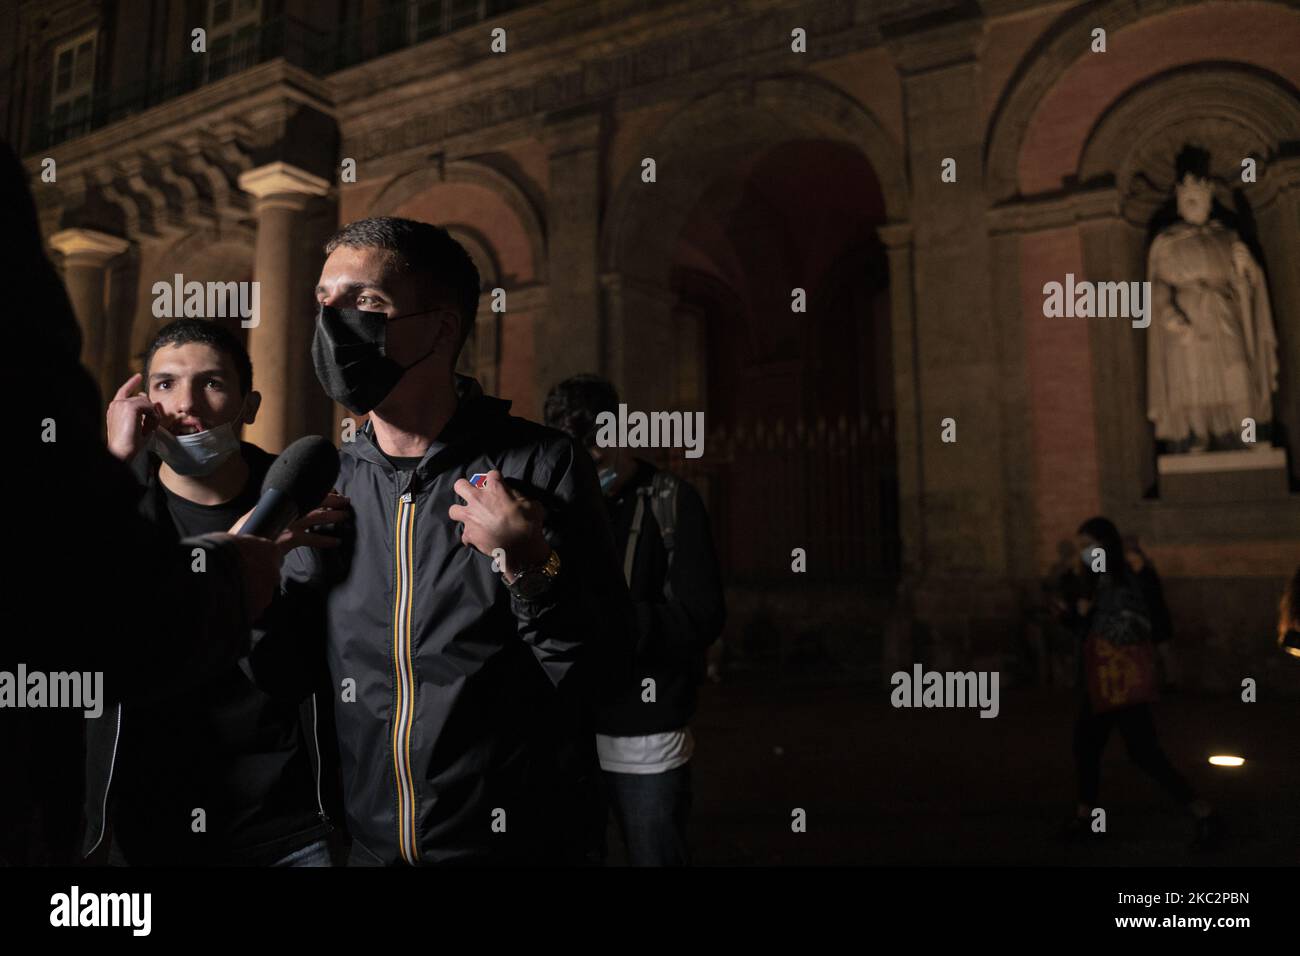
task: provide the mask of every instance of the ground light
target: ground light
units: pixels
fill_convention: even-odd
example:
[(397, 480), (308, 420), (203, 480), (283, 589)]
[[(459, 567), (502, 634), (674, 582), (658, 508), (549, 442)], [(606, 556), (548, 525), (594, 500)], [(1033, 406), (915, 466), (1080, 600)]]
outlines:
[(1239, 767), (1244, 765), (1245, 761), (1243, 757), (1230, 755), (1211, 755), (1208, 760), (1209, 763), (1216, 766), (1231, 767)]

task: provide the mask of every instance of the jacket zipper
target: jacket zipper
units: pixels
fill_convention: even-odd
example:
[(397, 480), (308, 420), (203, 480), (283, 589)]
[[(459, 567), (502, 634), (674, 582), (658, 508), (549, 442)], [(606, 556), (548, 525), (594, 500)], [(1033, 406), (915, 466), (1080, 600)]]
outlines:
[(316, 795), (320, 819), (329, 826), (331, 822), (323, 806), (323, 801), (321, 795), (321, 775), (322, 771), (321, 752), (319, 744), (318, 727), (317, 696), (314, 692), (312, 698), (313, 715), (312, 732), (312, 741), (316, 756), (315, 769)]
[(117, 721), (108, 777), (105, 787), (104, 797), (101, 809), (100, 832), (96, 842), (84, 856), (86, 858), (93, 854), (103, 840), (107, 827), (107, 805), (115, 768), (116, 756), (120, 738), (122, 718), (122, 704), (119, 703), (117, 710)]
[(413, 491), (415, 478), (412, 472), (397, 502), (395, 551), (396, 581), (393, 621), (393, 652), (396, 698), (392, 737), (391, 741), (397, 790), (398, 844), (402, 858), (411, 866), (419, 861), (415, 819), (415, 791), (410, 768), (410, 739), (414, 709), (414, 674), (411, 643), (411, 615), (414, 563), (412, 550), (415, 509)]

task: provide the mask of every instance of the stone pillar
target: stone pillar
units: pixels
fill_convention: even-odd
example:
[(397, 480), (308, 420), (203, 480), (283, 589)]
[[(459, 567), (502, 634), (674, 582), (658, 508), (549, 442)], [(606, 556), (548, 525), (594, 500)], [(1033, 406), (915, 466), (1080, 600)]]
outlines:
[(890, 314), (896, 417), (896, 451), (898, 470), (902, 577), (907, 581), (915, 582), (923, 576), (924, 524), (921, 508), (922, 466), (919, 411), (920, 402), (912, 292), (912, 227), (906, 224), (883, 226), (877, 231), (887, 250), (889, 274)]
[(992, 296), (995, 322), (999, 330), (1002, 384), (997, 397), (1005, 427), (1002, 432), (1004, 496), (1003, 513), (1007, 536), (1005, 546), (1007, 569), (1012, 581), (1027, 582), (1037, 577), (1035, 550), (1035, 522), (1029, 518), (1035, 513), (1033, 490), (1033, 447), (1030, 423), (1030, 400), (1026, 348), (1027, 329), (1021, 299), (1020, 251), (1022, 235), (1018, 232), (998, 232), (991, 224), (990, 251), (994, 282)]
[[(1133, 509), (1156, 480), (1153, 436), (1147, 418), (1146, 370), (1148, 329), (1133, 327), (1131, 318), (1088, 319), (1090, 349), (1093, 359), (1093, 407), (1097, 436), (1099, 478), (1103, 511), (1125, 527), (1122, 516)], [(1079, 232), (1086, 280), (1095, 283), (1146, 280), (1142, 230), (1121, 217), (1113, 191), (1105, 190), (1079, 199)], [(1095, 205), (1104, 201), (1104, 210), (1090, 214), (1084, 205)]]
[(106, 401), (121, 383), (110, 384), (103, 379), (107, 371), (109, 349), (106, 334), (105, 287), (109, 262), (129, 248), (129, 241), (90, 229), (71, 228), (57, 232), (50, 237), (49, 246), (63, 255), (64, 279), (67, 291), (82, 332), (81, 360), (100, 387)]
[(1294, 265), (1300, 261), (1300, 158), (1291, 157), (1271, 163), (1262, 184), (1248, 192), (1257, 216), (1258, 234), (1266, 260), (1267, 279), (1275, 329), (1278, 341), (1279, 391), (1274, 395), (1273, 410), (1275, 420), (1288, 439), (1292, 481), (1300, 483), (1300, 272)]
[(256, 422), (245, 430), (245, 439), (275, 454), (304, 434), (325, 429), (330, 418), (329, 405), (315, 378), (309, 351), (313, 333), (311, 291), (319, 274), (319, 259), (310, 258), (305, 226), (310, 203), (329, 192), (328, 181), (287, 163), (275, 162), (241, 173), (239, 187), (254, 196), (258, 222), (253, 277), (259, 288), (259, 309), (250, 324), (248, 343), (256, 388), (262, 395), (262, 404)]
[(546, 130), (550, 179), (547, 203), (548, 253), (547, 274), (552, 277), (548, 307), (536, 328), (536, 389), (540, 400), (554, 383), (579, 372), (601, 372), (601, 318), (598, 271), (602, 116), (597, 112), (548, 118)]
[[(999, 329), (991, 305), (991, 268), (983, 160), (985, 135), (978, 50), (984, 32), (980, 16), (966, 16), (967, 5), (953, 3), (950, 16), (919, 16), (905, 22), (882, 23), (882, 32), (902, 76), (911, 199), (911, 294), (915, 326), (907, 343), (907, 331), (896, 324), (895, 374), (898, 378), (899, 453), (905, 556), (913, 576), (903, 579), (915, 601), (916, 615), (928, 624), (932, 642), (924, 657), (931, 666), (993, 666), (1017, 638), (1018, 614), (1007, 559), (1007, 521), (1003, 430), (1024, 425), (1024, 420), (1007, 420), (999, 398), (1004, 379)], [(907, 255), (896, 241), (891, 254), (891, 286), (909, 280), (904, 271)], [(955, 419), (956, 442), (942, 441), (942, 420)], [(956, 161), (956, 182), (945, 182), (940, 175), (946, 159)], [(895, 306), (901, 309), (908, 290), (895, 289)]]

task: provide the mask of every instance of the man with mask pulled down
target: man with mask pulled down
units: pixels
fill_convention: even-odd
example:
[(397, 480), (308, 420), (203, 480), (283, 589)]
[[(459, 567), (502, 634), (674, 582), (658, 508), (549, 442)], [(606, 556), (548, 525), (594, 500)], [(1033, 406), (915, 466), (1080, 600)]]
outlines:
[[(108, 862), (121, 865), (328, 865), (328, 819), (320, 795), (330, 792), (328, 772), (336, 763), (317, 737), (316, 677), (310, 668), (277, 664), (261, 648), (181, 693), (165, 694), (147, 704), (119, 705), (88, 723), (85, 853), (109, 846)], [(204, 319), (179, 319), (160, 329), (145, 353), (144, 370), (125, 382), (107, 408), (107, 437), (110, 453), (131, 467), (142, 488), (140, 513), (176, 538), (237, 529), (256, 502), (274, 455), (240, 439), (239, 428), (254, 421), (261, 397), (252, 387), (252, 366), (245, 348), (229, 330)], [(280, 548), (337, 546), (337, 540), (308, 529), (346, 519), (346, 502), (332, 494), (321, 507), (300, 519), (280, 536)]]
[(316, 374), (329, 396), (369, 422), (343, 447), (337, 490), (348, 498), (354, 517), (336, 550), (296, 549), (285, 561), (282, 597), (267, 617), (259, 641), (309, 644), (301, 632), (323, 617), (354, 865), (400, 865), (579, 862), (584, 858), (583, 832), (598, 794), (591, 716), (594, 699), (628, 680), (630, 611), (591, 459), (564, 434), (508, 414), (510, 403), (485, 396), (476, 381), (452, 371), (474, 321), (480, 290), (478, 273), (467, 253), (443, 228), (388, 217), (352, 222), (330, 240), (316, 293), (320, 308), (312, 351)]
[[(13, 592), (39, 613), (0, 640), (0, 671), (10, 674), (21, 664), (31, 676), (80, 675), (92, 697), (75, 706), (0, 707), (0, 865), (68, 864), (79, 858), (85, 720), (122, 702), (155, 699), (161, 690), (181, 691), (247, 653), (250, 621), (271, 601), (281, 558), (274, 543), (222, 534), (199, 535), (176, 543), (136, 511), (139, 489), (126, 467), (108, 452), (101, 437), (102, 400), (91, 376), (80, 363), (81, 333), (63, 285), (45, 253), (25, 172), (9, 145), (0, 139), (0, 206), (7, 214), (5, 276), (30, 291), (39, 308), (32, 321), (22, 321), (24, 358), (19, 369), (20, 392), (32, 394), (27, 434), (35, 441), (31, 505), (17, 510), (16, 519), (32, 521), (32, 532), (15, 535)], [(194, 574), (196, 554), (203, 554), (206, 574)]]

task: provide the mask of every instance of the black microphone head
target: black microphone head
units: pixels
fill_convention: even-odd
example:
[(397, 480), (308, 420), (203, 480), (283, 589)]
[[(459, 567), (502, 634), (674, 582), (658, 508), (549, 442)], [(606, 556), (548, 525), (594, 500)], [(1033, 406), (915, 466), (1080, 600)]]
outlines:
[(325, 437), (310, 435), (293, 442), (275, 461), (268, 470), (262, 486), (263, 495), (273, 488), (291, 497), (300, 516), (317, 507), (336, 482), (340, 468), (338, 451)]

